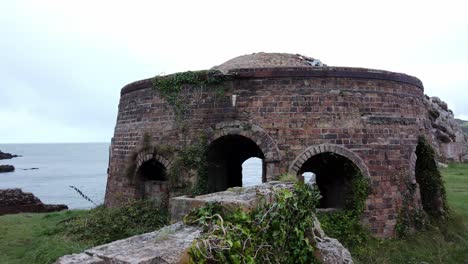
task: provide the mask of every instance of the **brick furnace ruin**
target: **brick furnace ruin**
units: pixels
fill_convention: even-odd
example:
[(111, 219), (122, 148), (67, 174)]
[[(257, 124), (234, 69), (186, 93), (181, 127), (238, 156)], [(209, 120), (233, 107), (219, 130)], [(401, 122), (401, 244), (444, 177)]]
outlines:
[[(110, 163), (105, 202), (107, 206), (116, 206), (125, 198), (149, 198), (164, 201), (170, 196), (187, 193), (201, 187), (202, 193), (222, 191), (235, 186), (242, 186), (242, 163), (250, 157), (261, 158), (263, 165), (262, 182), (277, 180), (282, 174), (291, 173), (300, 178), (304, 172), (315, 172), (317, 185), (323, 195), (320, 208), (339, 208), (343, 206), (348, 181), (356, 172), (370, 178), (372, 193), (367, 199), (364, 220), (375, 234), (385, 237), (393, 236), (398, 212), (410, 185), (417, 188), (415, 173), (417, 137), (428, 133), (424, 123), (429, 122), (424, 104), (424, 89), (420, 79), (404, 74), (372, 69), (326, 66), (317, 60), (299, 55), (272, 53), (256, 53), (235, 58), (208, 71), (182, 73), (137, 81), (122, 88), (116, 127), (110, 150)], [(411, 201), (415, 207), (421, 207), (418, 195)]]

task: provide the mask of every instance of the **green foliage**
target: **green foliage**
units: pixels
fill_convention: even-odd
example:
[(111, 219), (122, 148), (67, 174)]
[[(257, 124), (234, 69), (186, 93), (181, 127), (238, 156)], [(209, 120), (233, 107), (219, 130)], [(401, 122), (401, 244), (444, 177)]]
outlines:
[(279, 181), (284, 182), (296, 182), (298, 181), (297, 177), (293, 174), (289, 173), (284, 173), (280, 175), (279, 180)]
[(326, 212), (318, 213), (317, 215), (323, 229), (327, 235), (337, 239), (348, 248), (358, 248), (363, 246), (372, 238), (369, 230), (360, 223), (361, 217), (365, 207), (365, 202), (371, 191), (369, 179), (365, 177), (358, 171), (351, 180), (351, 184), (346, 195), (345, 207), (343, 210), (334, 212)]
[(153, 88), (160, 93), (161, 96), (164, 97), (173, 108), (176, 118), (180, 120), (185, 118), (188, 113), (188, 108), (189, 104), (186, 97), (181, 97), (180, 94), (186, 88), (197, 88), (204, 89), (209, 87), (215, 90), (217, 96), (221, 96), (224, 94), (225, 88), (222, 84), (231, 78), (229, 75), (226, 75), (216, 70), (205, 70), (201, 71), (190, 71), (173, 74), (165, 76), (156, 76), (153, 80)]
[(400, 264), (412, 264), (429, 263), (452, 264), (465, 263), (468, 258), (468, 229), (466, 223), (463, 223), (462, 219), (454, 214), (450, 214), (448, 221), (443, 224), (437, 224), (429, 226), (424, 230), (407, 234), (404, 238), (394, 239), (387, 239), (385, 240), (373, 238), (359, 248), (350, 248), (355, 263), (377, 263)]
[(199, 195), (208, 193), (207, 185), (208, 172), (207, 149), (208, 149), (207, 138), (205, 135), (200, 135), (198, 141), (192, 142), (193, 143), (182, 148), (174, 159), (173, 164), (168, 172), (170, 180), (176, 181), (171, 185), (187, 185), (187, 183), (182, 181), (182, 179), (190, 178), (186, 175), (196, 171), (197, 178), (194, 185), (190, 191), (192, 195)]
[[(468, 219), (468, 172), (468, 164), (449, 164), (448, 168), (440, 170), (446, 182), (448, 203), (453, 211), (446, 222), (439, 225), (431, 226), (426, 230), (410, 234), (403, 239), (391, 239), (383, 240), (371, 238), (365, 243), (359, 246), (349, 247), (355, 263), (411, 264), (430, 263), (443, 263), (452, 264), (465, 263), (468, 258), (468, 231), (466, 219)], [(66, 230), (57, 230), (57, 225), (69, 219), (84, 216), (91, 212), (82, 210), (73, 210), (43, 214), (21, 214), (0, 216), (0, 263), (16, 264), (31, 263), (36, 263), (40, 264), (51, 263), (61, 256), (66, 254), (77, 253), (93, 245), (87, 241), (78, 241), (75, 237), (66, 235)], [(211, 211), (206, 213), (206, 218), (219, 210), (215, 208)]]
[(158, 154), (164, 156), (172, 156), (175, 150), (172, 146), (161, 144), (154, 144), (152, 137), (149, 133), (144, 133), (142, 139), (140, 143), (129, 155), (125, 170), (125, 174), (128, 180), (134, 181), (138, 167), (137, 169), (137, 162), (138, 156), (142, 153), (151, 152), (154, 154)]
[(345, 247), (354, 249), (362, 247), (366, 245), (372, 238), (370, 231), (360, 223), (360, 217), (357, 217), (356, 212), (351, 210), (342, 210), (342, 211), (323, 213), (325, 212), (319, 212), (317, 215), (323, 229), (328, 236), (338, 239)]
[[(466, 221), (468, 218), (468, 176), (468, 164), (454, 163), (441, 170), (444, 179), (447, 192), (447, 197), (451, 212), (446, 222), (438, 222), (426, 223), (423, 229), (416, 232), (406, 232), (404, 237), (397, 239), (391, 239), (383, 240), (372, 238), (360, 247), (349, 247), (355, 263), (378, 263), (405, 264), (412, 263), (416, 264), (423, 263), (454, 263), (452, 264), (465, 263), (468, 259), (468, 224)], [(415, 214), (417, 218), (424, 213), (420, 211)], [(424, 217), (420, 216), (422, 222)]]
[(447, 198), (451, 209), (456, 209), (457, 212), (468, 220), (468, 163), (451, 163), (448, 167), (441, 170), (443, 176), (445, 181), (445, 186), (447, 189)]
[(446, 219), (448, 215), (448, 210), (445, 187), (444, 187), (441, 175), (438, 169), (435, 158), (435, 153), (433, 149), (423, 136), (418, 137), (418, 144), (416, 150), (417, 159), (415, 172), (417, 181), (420, 188), (421, 198), (424, 211), (428, 214), (433, 221), (440, 221)]
[(205, 234), (194, 243), (190, 250), (191, 259), (192, 263), (317, 263), (314, 254), (314, 242), (311, 238), (315, 208), (319, 198), (318, 191), (302, 183), (297, 183), (293, 190), (279, 190), (275, 195), (274, 203), (260, 207), (250, 212), (246, 212), (239, 209), (229, 212), (223, 211), (218, 204), (209, 205), (192, 212), (186, 220), (190, 224), (197, 224), (205, 227)]
[(63, 223), (59, 228), (61, 232), (79, 241), (85, 241), (93, 245), (98, 245), (139, 234), (156, 230), (168, 223), (168, 215), (166, 210), (158, 207), (152, 201), (144, 200), (130, 200), (121, 207), (117, 208), (106, 208), (102, 206), (97, 207), (91, 210), (86, 214), (71, 218)]
[(406, 183), (408, 192), (403, 195), (403, 203), (401, 208), (398, 214), (397, 222), (395, 228), (397, 235), (402, 238), (407, 236), (417, 230), (419, 231), (427, 228), (429, 223), (427, 223), (427, 216), (425, 212), (419, 208), (414, 206), (413, 202), (414, 202), (416, 190), (416, 185), (409, 182)]
[(351, 180), (351, 184), (346, 194), (345, 209), (354, 213), (358, 217), (360, 217), (365, 208), (365, 202), (370, 193), (371, 193), (370, 182), (369, 178), (363, 176), (361, 172), (357, 171), (353, 178)]
[(43, 214), (30, 213), (0, 216), (0, 263), (17, 264), (31, 263), (44, 264), (52, 263), (60, 256), (73, 253), (77, 253), (91, 246), (88, 242), (76, 241), (61, 233), (56, 231), (56, 227), (61, 222), (72, 217), (77, 217), (88, 213), (82, 210), (74, 210), (72, 211), (66, 211)]
[(411, 208), (406, 206), (403, 206), (398, 215), (397, 222), (396, 227), (395, 225), (395, 230), (398, 236), (402, 238), (406, 237), (414, 231), (418, 230), (418, 231), (426, 229), (428, 226), (427, 220), (426, 222), (427, 217), (424, 211), (415, 208)]

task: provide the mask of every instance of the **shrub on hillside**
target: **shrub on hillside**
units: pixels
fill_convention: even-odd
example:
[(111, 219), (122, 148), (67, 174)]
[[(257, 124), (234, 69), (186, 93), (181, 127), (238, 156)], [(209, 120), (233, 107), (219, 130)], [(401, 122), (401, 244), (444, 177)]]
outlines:
[(86, 214), (71, 218), (63, 222), (61, 228), (64, 233), (77, 239), (77, 240), (89, 242), (94, 245), (98, 245), (125, 238), (135, 235), (153, 231), (160, 228), (168, 223), (168, 214), (166, 210), (156, 206), (154, 202), (146, 200), (132, 200), (117, 208), (106, 208), (103, 206), (99, 206), (91, 210)]

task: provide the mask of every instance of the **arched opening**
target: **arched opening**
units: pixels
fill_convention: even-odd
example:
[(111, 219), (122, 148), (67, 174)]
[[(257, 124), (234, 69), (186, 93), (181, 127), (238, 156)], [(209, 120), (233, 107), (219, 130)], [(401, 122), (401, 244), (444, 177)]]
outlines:
[(359, 168), (350, 160), (344, 156), (329, 152), (324, 152), (313, 156), (305, 161), (298, 172), (298, 175), (308, 175), (311, 177), (315, 176), (315, 182), (320, 192), (322, 197), (319, 202), (319, 208), (337, 208), (339, 209), (347, 207), (347, 201), (353, 200), (348, 197), (352, 195), (352, 178), (360, 172)]
[(142, 181), (165, 181), (167, 180), (166, 169), (164, 165), (155, 159), (153, 158), (154, 159), (149, 159), (149, 160), (142, 163), (137, 172), (138, 177)]
[(138, 182), (137, 189), (141, 198), (148, 199), (152, 200), (158, 203), (162, 203), (166, 202), (168, 189), (167, 187), (168, 183), (167, 179), (168, 180), (166, 172), (166, 167), (160, 162), (154, 158), (153, 158), (143, 162), (137, 171), (137, 176)]
[(415, 154), (416, 154), (415, 169), (415, 179), (419, 186), (421, 201), (424, 211), (430, 216), (434, 218), (439, 219), (447, 217), (448, 207), (445, 188), (442, 177), (437, 165), (435, 151), (428, 141), (423, 136), (419, 136)]
[(263, 163), (262, 159), (255, 157), (253, 157), (248, 159), (242, 163), (242, 186), (244, 187), (257, 185), (262, 183), (263, 167)]
[[(226, 135), (217, 139), (210, 144), (207, 155), (208, 167), (208, 188), (209, 192), (223, 191), (231, 187), (243, 186), (243, 169), (242, 164), (248, 159), (254, 157), (263, 160), (264, 158), (264, 154), (255, 142), (248, 138), (240, 135)], [(265, 182), (265, 166), (263, 161), (262, 164), (261, 182)]]

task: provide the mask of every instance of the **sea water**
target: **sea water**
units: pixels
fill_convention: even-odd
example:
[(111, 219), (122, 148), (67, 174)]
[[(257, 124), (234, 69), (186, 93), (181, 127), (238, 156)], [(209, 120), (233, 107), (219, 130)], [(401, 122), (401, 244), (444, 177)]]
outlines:
[[(20, 188), (27, 192), (33, 192), (42, 202), (50, 204), (66, 204), (72, 209), (95, 207), (94, 205), (84, 199), (70, 186), (74, 186), (98, 204), (103, 203), (104, 199), (107, 177), (107, 171), (109, 159), (109, 143), (59, 143), (55, 144), (0, 144), (0, 151), (23, 156), (6, 160), (0, 160), (0, 165), (9, 164), (15, 166), (15, 171), (8, 173), (0, 173), (0, 189), (11, 188)], [(243, 186), (249, 186), (261, 183), (261, 159), (251, 158), (243, 163)]]

